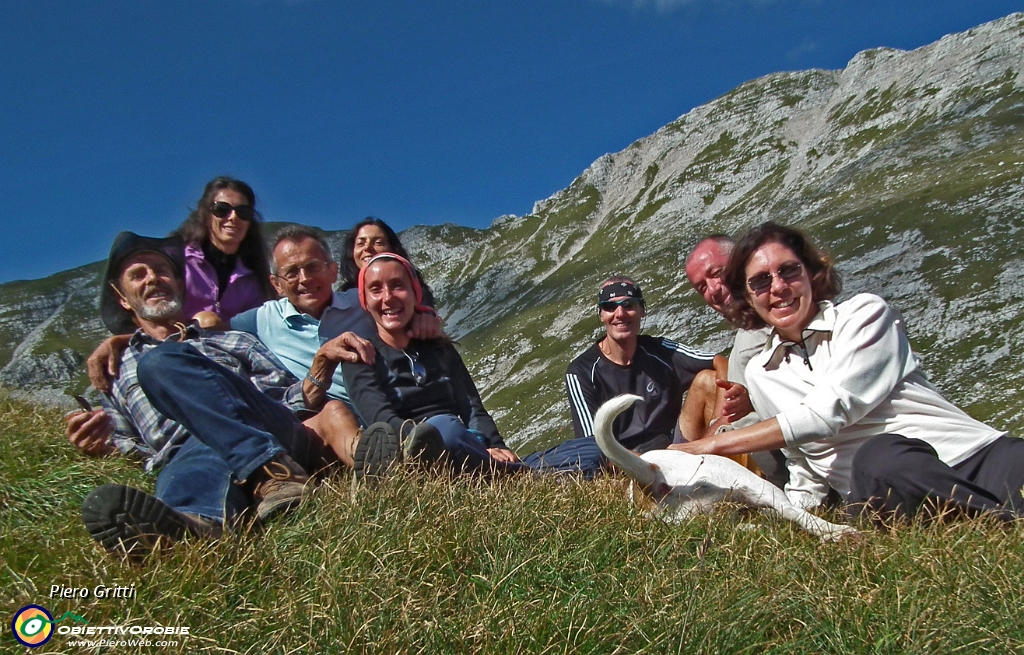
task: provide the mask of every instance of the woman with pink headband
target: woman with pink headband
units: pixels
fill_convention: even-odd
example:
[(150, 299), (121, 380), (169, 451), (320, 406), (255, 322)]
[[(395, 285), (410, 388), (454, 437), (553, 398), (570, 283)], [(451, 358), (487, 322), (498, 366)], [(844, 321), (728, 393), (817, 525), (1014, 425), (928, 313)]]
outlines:
[(342, 370), (352, 403), (363, 422), (369, 426), (364, 432), (365, 436), (373, 435), (383, 452), (375, 453), (373, 470), (366, 471), (371, 475), (382, 475), (392, 463), (402, 457), (430, 461), (445, 455), (458, 472), (512, 472), (525, 467), (503, 441), (492, 418), (487, 412), (461, 357), (448, 338), (425, 340), (410, 338), (408, 328), (423, 300), (423, 290), (413, 267), (403, 256), (383, 252), (369, 260), (359, 273), (359, 295), (361, 304), (374, 320), (378, 331), (370, 340), (377, 352), (373, 365), (342, 363)]

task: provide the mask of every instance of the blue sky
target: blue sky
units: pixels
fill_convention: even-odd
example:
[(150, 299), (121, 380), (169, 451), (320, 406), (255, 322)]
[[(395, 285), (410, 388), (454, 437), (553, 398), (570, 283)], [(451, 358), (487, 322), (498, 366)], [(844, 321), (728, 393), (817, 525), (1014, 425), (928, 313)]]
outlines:
[(775, 71), (843, 67), (860, 50), (881, 46), (911, 49), (1021, 9), (1020, 0), (475, 0), (414, 1), (396, 0), (0, 0), (0, 217), (7, 237), (0, 242), (0, 282), (40, 277), (105, 257), (114, 234), (125, 229), (152, 235), (166, 234), (183, 220), (209, 178), (227, 173), (252, 183), (264, 218), (343, 229), (366, 215), (378, 215), (398, 230), (416, 224), (450, 222), (485, 228), (500, 214), (528, 214), (534, 202), (564, 188), (598, 156), (616, 151), (743, 82)]

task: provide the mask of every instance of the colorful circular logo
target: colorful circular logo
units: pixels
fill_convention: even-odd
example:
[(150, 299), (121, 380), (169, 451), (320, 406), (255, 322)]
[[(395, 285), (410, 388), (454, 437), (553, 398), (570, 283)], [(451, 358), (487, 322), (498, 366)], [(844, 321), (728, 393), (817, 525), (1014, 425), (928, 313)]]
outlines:
[(14, 636), (21, 644), (33, 648), (43, 645), (52, 637), (54, 631), (52, 615), (43, 607), (36, 605), (29, 605), (22, 608), (15, 614), (11, 625)]

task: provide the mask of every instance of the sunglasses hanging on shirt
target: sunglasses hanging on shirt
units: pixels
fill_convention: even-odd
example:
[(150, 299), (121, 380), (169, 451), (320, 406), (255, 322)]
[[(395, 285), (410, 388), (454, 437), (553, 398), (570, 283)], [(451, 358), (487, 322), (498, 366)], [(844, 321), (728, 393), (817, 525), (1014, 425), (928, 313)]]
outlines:
[(418, 386), (422, 385), (426, 380), (427, 374), (424, 364), (407, 352), (403, 350), (403, 352), (409, 361), (410, 365), (410, 370), (417, 385)]

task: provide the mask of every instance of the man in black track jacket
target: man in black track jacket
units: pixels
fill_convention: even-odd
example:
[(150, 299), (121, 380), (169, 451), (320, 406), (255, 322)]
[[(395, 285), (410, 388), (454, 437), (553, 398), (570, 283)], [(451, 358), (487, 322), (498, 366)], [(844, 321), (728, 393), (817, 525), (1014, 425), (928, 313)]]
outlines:
[(615, 419), (614, 434), (624, 446), (638, 452), (662, 448), (672, 443), (685, 394), (698, 371), (713, 368), (714, 353), (701, 352), (664, 338), (639, 335), (645, 308), (641, 288), (627, 277), (611, 277), (601, 285), (598, 301), (599, 315), (607, 334), (569, 364), (566, 375), (566, 386), (572, 415), (575, 438), (546, 451), (529, 456), (524, 461), (538, 469), (580, 472), (589, 479), (605, 468), (606, 461), (596, 444), (593, 432), (593, 417), (600, 405), (616, 395), (630, 393), (644, 398)]

